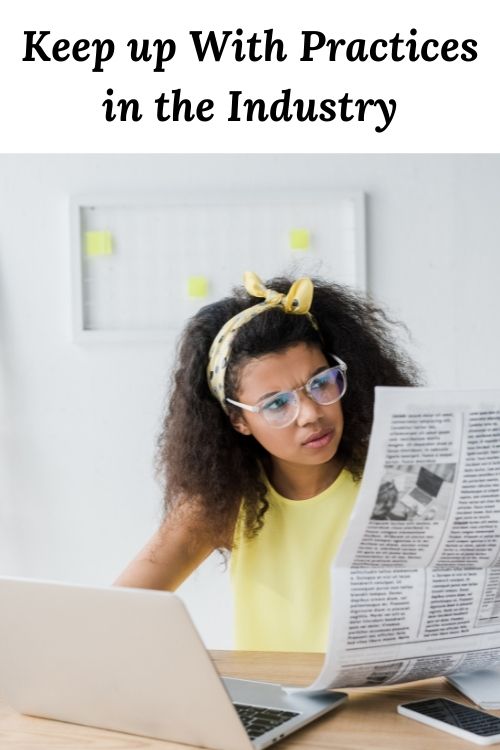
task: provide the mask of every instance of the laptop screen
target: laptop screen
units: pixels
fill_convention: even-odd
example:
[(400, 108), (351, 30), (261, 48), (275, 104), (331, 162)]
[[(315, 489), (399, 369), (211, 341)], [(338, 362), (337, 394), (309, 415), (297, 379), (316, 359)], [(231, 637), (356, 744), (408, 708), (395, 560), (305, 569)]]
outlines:
[(423, 491), (432, 497), (436, 497), (444, 480), (440, 477), (424, 467), (421, 467), (418, 475), (417, 486)]

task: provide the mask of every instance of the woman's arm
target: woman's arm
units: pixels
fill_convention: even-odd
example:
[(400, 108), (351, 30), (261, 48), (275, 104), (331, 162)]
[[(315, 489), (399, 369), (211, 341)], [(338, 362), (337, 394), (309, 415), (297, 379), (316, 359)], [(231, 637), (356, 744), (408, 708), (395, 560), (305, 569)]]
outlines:
[(174, 512), (163, 523), (146, 545), (130, 563), (116, 580), (115, 585), (122, 586), (174, 591), (207, 557), (215, 549), (198, 523), (184, 513)]

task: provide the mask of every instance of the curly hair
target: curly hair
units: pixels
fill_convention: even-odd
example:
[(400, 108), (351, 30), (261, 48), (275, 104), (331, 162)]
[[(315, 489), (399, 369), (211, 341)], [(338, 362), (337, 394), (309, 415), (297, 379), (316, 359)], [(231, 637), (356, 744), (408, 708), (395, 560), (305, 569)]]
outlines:
[[(231, 548), (230, 534), (243, 502), (246, 536), (251, 539), (262, 527), (268, 506), (261, 468), (269, 466), (269, 455), (254, 438), (237, 432), (219, 403), (210, 393), (206, 371), (210, 346), (224, 323), (243, 309), (256, 304), (256, 300), (242, 287), (236, 287), (231, 296), (204, 307), (190, 319), (180, 339), (167, 409), (158, 443), (157, 472), (165, 483), (165, 509), (167, 513), (176, 507), (194, 507), (201, 515), (206, 535), (215, 548)], [(319, 325), (320, 337), (306, 316), (287, 314), (277, 306), (257, 316), (240, 328), (234, 339), (224, 381), (226, 396), (237, 400), (239, 374), (250, 359), (284, 350), (299, 343), (320, 347), (324, 352), (336, 354), (347, 364), (349, 386), (342, 400), (344, 427), (338, 453), (355, 480), (359, 480), (363, 470), (373, 418), (374, 390), (375, 385), (407, 386), (419, 384), (419, 369), (397, 343), (392, 329), (403, 324), (392, 322), (385, 312), (369, 298), (348, 288), (313, 277), (314, 291), (311, 312)], [(278, 276), (265, 283), (269, 287), (285, 294), (294, 280)]]

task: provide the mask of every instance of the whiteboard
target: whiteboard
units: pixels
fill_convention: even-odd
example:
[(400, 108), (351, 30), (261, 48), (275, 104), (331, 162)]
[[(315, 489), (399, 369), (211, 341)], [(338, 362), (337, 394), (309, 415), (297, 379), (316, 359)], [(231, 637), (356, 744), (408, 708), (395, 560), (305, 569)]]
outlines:
[(241, 284), (244, 271), (252, 270), (263, 279), (285, 273), (295, 278), (304, 275), (317, 275), (364, 290), (366, 286), (365, 202), (362, 192), (309, 191), (305, 193), (257, 190), (251, 191), (212, 192), (155, 196), (124, 196), (73, 198), (72, 203), (73, 327), (75, 338), (80, 341), (163, 339), (179, 332), (186, 320), (201, 307), (227, 295), (233, 286)]

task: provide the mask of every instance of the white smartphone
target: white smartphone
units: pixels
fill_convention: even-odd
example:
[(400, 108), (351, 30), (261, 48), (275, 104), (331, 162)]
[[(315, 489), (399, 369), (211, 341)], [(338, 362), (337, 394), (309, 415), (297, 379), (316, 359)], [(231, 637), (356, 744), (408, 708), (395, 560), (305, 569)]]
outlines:
[(455, 701), (444, 698), (434, 698), (425, 700), (415, 701), (399, 705), (397, 709), (398, 713), (426, 724), (432, 727), (448, 732), (461, 738), (478, 744), (487, 745), (500, 743), (500, 717), (495, 716)]

